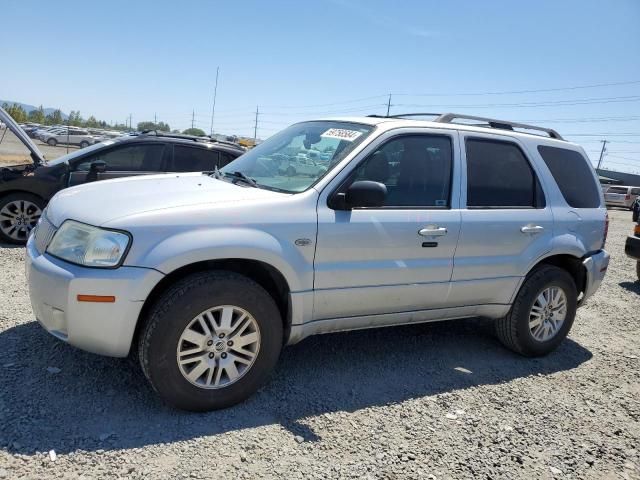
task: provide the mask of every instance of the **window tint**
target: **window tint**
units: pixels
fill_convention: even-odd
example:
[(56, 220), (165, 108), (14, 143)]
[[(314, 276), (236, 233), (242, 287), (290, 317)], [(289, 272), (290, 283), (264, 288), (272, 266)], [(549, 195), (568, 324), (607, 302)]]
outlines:
[(512, 143), (481, 139), (467, 139), (466, 144), (467, 166), (467, 207), (517, 207), (530, 208), (543, 206), (542, 193), (534, 173), (528, 161), (519, 147)]
[(370, 156), (357, 169), (354, 181), (369, 180), (385, 184), (388, 192), (385, 207), (428, 207), (443, 208), (449, 206), (452, 165), (452, 147), (450, 138), (446, 136), (417, 135), (399, 137), (388, 142)]
[(632, 188), (631, 190), (631, 194), (634, 195), (640, 195), (640, 188)]
[(221, 168), (229, 163), (238, 157), (227, 152), (221, 151), (219, 153), (220, 157), (220, 161), (219, 162), (218, 167)]
[(210, 171), (214, 169), (218, 161), (218, 153), (216, 150), (178, 145), (174, 145), (174, 157), (167, 170), (173, 172), (187, 172)]
[(101, 160), (107, 164), (107, 171), (161, 171), (163, 144), (139, 144), (137, 145), (130, 145), (108, 150), (104, 152), (100, 152), (82, 160), (80, 164), (76, 165), (76, 170), (89, 170), (89, 165), (94, 161)]
[(630, 191), (629, 190), (627, 187), (610, 187), (607, 191), (607, 193), (626, 194)]
[(562, 148), (543, 146), (539, 146), (538, 150), (555, 180), (565, 200), (573, 208), (597, 208), (600, 204), (600, 195), (597, 184), (585, 158), (579, 152)]

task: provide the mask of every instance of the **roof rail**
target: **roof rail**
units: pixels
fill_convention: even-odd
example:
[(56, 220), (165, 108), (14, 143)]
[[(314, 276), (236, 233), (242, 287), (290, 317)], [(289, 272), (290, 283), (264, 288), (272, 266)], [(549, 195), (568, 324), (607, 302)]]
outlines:
[(148, 135), (152, 135), (160, 137), (176, 138), (178, 139), (191, 140), (197, 142), (215, 143), (241, 150), (245, 150), (241, 145), (230, 142), (217, 140), (210, 137), (209, 136), (201, 137), (190, 135), (183, 134), (169, 133), (164, 132), (155, 130), (146, 130), (139, 133), (143, 136)]
[(457, 119), (474, 120), (486, 122), (490, 128), (513, 130), (517, 128), (540, 131), (547, 133), (549, 137), (560, 140), (565, 140), (558, 132), (553, 129), (535, 126), (526, 124), (483, 117), (449, 113), (438, 115), (438, 117), (433, 121), (439, 123), (455, 123), (454, 120)]
[(519, 128), (527, 130), (533, 130), (545, 132), (552, 138), (560, 140), (565, 140), (558, 132), (553, 129), (541, 127), (520, 123), (483, 117), (459, 114), (451, 113), (409, 113), (385, 116), (383, 115), (369, 115), (369, 117), (388, 118), (402, 118), (422, 116), (432, 116), (436, 117), (433, 121), (439, 123), (448, 123), (453, 124), (455, 119), (475, 120), (479, 121), (486, 122), (486, 125), (472, 125), (474, 126), (510, 130), (514, 130), (514, 128)]

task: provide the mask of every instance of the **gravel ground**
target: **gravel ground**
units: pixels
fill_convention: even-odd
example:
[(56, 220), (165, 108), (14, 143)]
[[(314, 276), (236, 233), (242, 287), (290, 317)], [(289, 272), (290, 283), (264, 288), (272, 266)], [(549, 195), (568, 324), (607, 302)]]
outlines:
[[(0, 167), (6, 165), (13, 165), (31, 162), (30, 154), (28, 150), (20, 140), (8, 129), (0, 129)], [(78, 146), (72, 146), (60, 145), (53, 147), (36, 139), (32, 139), (38, 148), (44, 155), (47, 160), (52, 160), (73, 151), (77, 150)]]
[(318, 336), (285, 350), (271, 382), (247, 402), (228, 410), (195, 415), (169, 409), (158, 400), (138, 370), (125, 360), (102, 358), (76, 350), (54, 339), (34, 323), (25, 285), (22, 248), (0, 248), (1, 289), (0, 294), (0, 478), (386, 478), (591, 478), (595, 479), (640, 478), (640, 406), (639, 355), (640, 283), (635, 282), (635, 265), (623, 255), (623, 240), (631, 230), (630, 212), (613, 211), (608, 246), (613, 258), (604, 285), (579, 313), (570, 336), (555, 353), (543, 359), (524, 359), (499, 346), (487, 321), (471, 320)]

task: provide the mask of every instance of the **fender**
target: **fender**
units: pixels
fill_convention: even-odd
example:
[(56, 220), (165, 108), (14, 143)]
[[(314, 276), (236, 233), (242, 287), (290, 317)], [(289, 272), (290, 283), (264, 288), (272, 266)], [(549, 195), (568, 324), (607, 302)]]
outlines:
[(280, 239), (265, 231), (249, 227), (212, 227), (179, 232), (162, 240), (152, 246), (150, 250), (140, 253), (137, 258), (127, 260), (125, 264), (156, 269), (162, 273), (168, 274), (177, 269), (187, 265), (203, 261), (238, 258), (246, 260), (257, 260), (268, 264), (280, 271), (287, 281), (292, 293), (313, 289), (313, 263), (314, 247), (299, 247), (294, 244), (294, 240)]

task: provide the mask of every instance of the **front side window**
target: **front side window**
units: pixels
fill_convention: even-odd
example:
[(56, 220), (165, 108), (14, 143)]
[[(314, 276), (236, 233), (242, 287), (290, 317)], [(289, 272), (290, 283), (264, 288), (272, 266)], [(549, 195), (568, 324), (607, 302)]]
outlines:
[(76, 165), (75, 170), (84, 171), (88, 171), (92, 162), (100, 160), (105, 162), (107, 166), (107, 171), (147, 171), (152, 172), (161, 171), (162, 160), (163, 144), (139, 144), (120, 147), (101, 152), (84, 159), (80, 164)]
[(255, 180), (258, 187), (291, 193), (301, 192), (309, 188), (357, 147), (373, 130), (374, 126), (336, 121), (316, 121), (296, 124), (274, 135), (256, 147), (242, 155), (221, 169), (222, 173), (231, 175), (235, 172), (239, 172)]
[(189, 172), (212, 171), (218, 163), (218, 151), (210, 149), (178, 145), (175, 144), (173, 160), (166, 171), (175, 172)]
[(470, 138), (466, 140), (467, 186), (467, 207), (472, 208), (534, 208), (543, 206), (543, 195), (538, 181), (528, 161), (519, 147), (513, 143), (493, 140)]
[(384, 207), (445, 208), (449, 206), (452, 169), (452, 144), (449, 136), (431, 135), (409, 135), (390, 140), (368, 157), (356, 170), (353, 181), (367, 180), (383, 183), (387, 188), (387, 196)]

